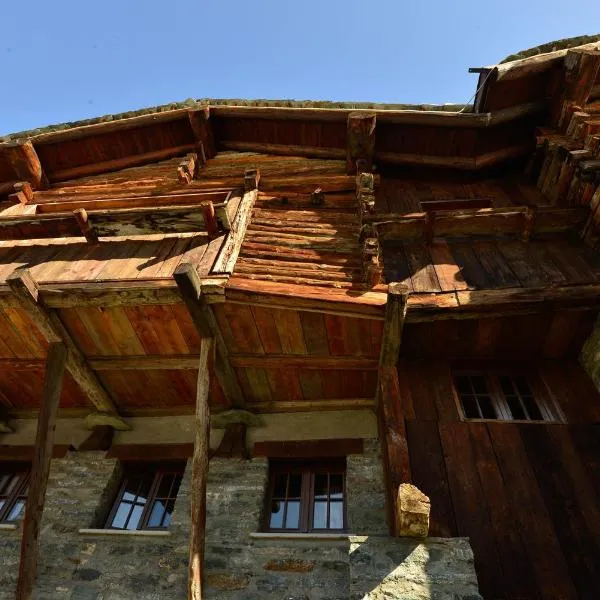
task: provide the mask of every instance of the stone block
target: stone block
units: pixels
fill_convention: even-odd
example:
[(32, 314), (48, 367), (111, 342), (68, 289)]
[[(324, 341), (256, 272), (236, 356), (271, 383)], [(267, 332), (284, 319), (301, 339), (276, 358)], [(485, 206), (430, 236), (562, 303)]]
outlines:
[(418, 537), (424, 538), (428, 536), (429, 527), (430, 505), (430, 499), (415, 486), (411, 484), (400, 484), (398, 492), (396, 510), (396, 514), (397, 536)]

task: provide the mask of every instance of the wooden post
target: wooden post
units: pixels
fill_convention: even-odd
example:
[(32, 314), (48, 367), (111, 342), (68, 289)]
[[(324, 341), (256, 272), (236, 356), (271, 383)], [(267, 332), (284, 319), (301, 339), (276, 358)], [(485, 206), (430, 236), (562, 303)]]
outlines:
[(40, 528), (53, 448), (57, 414), (60, 400), (67, 353), (67, 349), (62, 342), (50, 343), (45, 373), (43, 397), (39, 412), (34, 457), (24, 519), (19, 572), (15, 598), (19, 600), (28, 600), (31, 596), (35, 581)]
[(375, 141), (376, 113), (368, 112), (357, 112), (348, 113), (347, 124), (347, 134), (346, 153), (347, 173), (355, 175), (357, 172), (357, 161), (361, 161), (360, 165), (363, 171), (371, 172), (373, 168), (373, 161)]
[(205, 158), (209, 159), (215, 156), (216, 152), (212, 129), (210, 122), (210, 108), (206, 106), (199, 109), (188, 111), (188, 119), (195, 139), (197, 143), (202, 145), (205, 154)]
[(3, 145), (4, 155), (14, 171), (17, 180), (29, 182), (34, 189), (44, 189), (48, 187), (48, 181), (43, 169), (36, 151), (31, 142), (28, 141), (23, 143), (10, 143)]
[(98, 237), (95, 232), (86, 210), (83, 208), (79, 208), (74, 211), (74, 216), (80, 229), (82, 234), (85, 238), (88, 243), (94, 243), (94, 244), (99, 242)]
[(410, 466), (404, 418), (401, 405), (402, 401), (397, 369), (401, 338), (407, 310), (408, 288), (403, 284), (395, 282), (389, 284), (384, 326), (380, 356), (377, 396), (379, 431), (385, 468), (387, 493), (388, 517), (391, 533), (397, 535), (400, 530), (396, 517), (397, 492), (401, 483), (410, 483), (411, 479)]
[(203, 594), (203, 566), (205, 546), (206, 512), (206, 487), (209, 459), (210, 421), (210, 410), (209, 403), (210, 381), (208, 366), (209, 357), (213, 347), (213, 340), (209, 338), (202, 338), (198, 373), (195, 421), (195, 435), (190, 492), (191, 525), (190, 534), (189, 579), (188, 600), (202, 600)]

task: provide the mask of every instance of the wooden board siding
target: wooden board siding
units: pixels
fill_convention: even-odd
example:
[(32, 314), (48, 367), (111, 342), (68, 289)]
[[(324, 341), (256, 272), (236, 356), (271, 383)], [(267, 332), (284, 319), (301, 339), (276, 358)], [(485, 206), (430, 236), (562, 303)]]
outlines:
[(469, 535), (475, 554), (475, 562), (481, 593), (486, 599), (595, 598), (600, 568), (600, 489), (598, 485), (598, 426), (600, 395), (575, 360), (545, 361), (538, 364), (539, 373), (566, 415), (567, 424), (516, 424), (497, 422), (463, 422), (459, 420), (448, 363), (444, 361), (402, 359), (399, 365), (413, 483), (430, 496), (432, 505), (430, 534), (442, 536)]
[(518, 241), (435, 241), (430, 245), (412, 242), (387, 242), (383, 243), (384, 265), (384, 275), (387, 282), (400, 281), (407, 284), (412, 291), (425, 292), (452, 291), (456, 289), (494, 289), (579, 284), (585, 282), (596, 282), (600, 280), (600, 259), (578, 240), (540, 240), (527, 243)]

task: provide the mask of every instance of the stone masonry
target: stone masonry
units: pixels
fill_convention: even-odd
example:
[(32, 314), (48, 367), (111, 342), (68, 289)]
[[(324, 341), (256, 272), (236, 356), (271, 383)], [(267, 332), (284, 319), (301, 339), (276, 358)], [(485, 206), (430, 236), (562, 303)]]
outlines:
[[(335, 539), (282, 539), (251, 536), (260, 529), (268, 472), (268, 460), (212, 459), (210, 466), (207, 494), (207, 552), (205, 562), (206, 599), (211, 600), (359, 600), (400, 599), (479, 600), (471, 550), (466, 539), (438, 539), (416, 540), (395, 539), (387, 537), (383, 476), (377, 440), (365, 440), (365, 454), (347, 457), (348, 520), (352, 536)], [(148, 536), (79, 534), (79, 529), (100, 527), (117, 490), (121, 474), (119, 462), (104, 458), (104, 453), (72, 453), (65, 458), (53, 461), (43, 518), (37, 583), (34, 595), (36, 600), (185, 600), (186, 596), (190, 468), (186, 472), (179, 492), (168, 536)], [(18, 564), (20, 531), (0, 530), (0, 600), (12, 599)]]

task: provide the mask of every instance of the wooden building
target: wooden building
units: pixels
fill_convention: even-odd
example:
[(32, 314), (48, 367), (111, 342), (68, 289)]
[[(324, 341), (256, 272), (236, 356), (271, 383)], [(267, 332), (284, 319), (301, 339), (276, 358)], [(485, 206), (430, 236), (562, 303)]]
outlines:
[[(600, 332), (593, 333), (600, 302), (600, 44), (595, 42), (481, 69), (473, 110), (362, 109), (216, 103), (190, 106), (12, 138), (0, 145), (0, 518), (0, 548), (21, 550), (0, 579), (0, 598), (37, 598), (175, 598), (185, 588), (191, 598), (314, 598), (440, 597), (441, 592), (488, 599), (598, 598), (600, 568)], [(211, 502), (228, 502), (213, 555), (239, 523), (227, 464), (238, 482), (263, 467), (265, 481), (249, 524), (251, 554), (271, 553), (254, 571), (252, 557), (205, 560), (205, 530), (211, 527)], [(87, 456), (97, 470), (116, 463), (116, 482), (90, 509), (95, 519), (68, 531), (67, 500), (56, 481), (81, 481)], [(447, 561), (448, 577), (437, 563), (408, 584), (400, 559), (385, 574), (355, 561), (409, 543)], [(114, 582), (116, 565), (137, 564), (138, 538), (119, 532), (153, 533), (163, 544), (154, 564), (165, 577), (138, 579), (128, 594)], [(185, 495), (185, 531), (171, 535), (189, 550), (189, 576), (167, 535), (176, 500)], [(451, 565), (460, 552), (445, 545), (467, 537), (474, 555), (475, 587)], [(325, 585), (333, 539), (350, 544), (348, 567), (339, 566), (334, 592)], [(430, 511), (405, 507), (402, 484), (412, 484), (430, 499)], [(106, 576), (88, 561), (102, 544), (111, 544), (115, 566)], [(378, 472), (385, 505), (369, 523)], [(55, 576), (44, 548), (63, 555)], [(297, 551), (310, 541), (310, 560)], [(95, 537), (104, 528), (114, 537)]]

